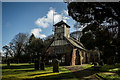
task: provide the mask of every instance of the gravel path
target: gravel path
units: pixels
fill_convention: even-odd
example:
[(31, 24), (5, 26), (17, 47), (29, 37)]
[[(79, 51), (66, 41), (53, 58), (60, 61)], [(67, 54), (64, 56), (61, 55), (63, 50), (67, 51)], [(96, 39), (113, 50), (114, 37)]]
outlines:
[(99, 79), (95, 76), (95, 72), (94, 71), (86, 70), (88, 69), (84, 69), (80, 66), (87, 65), (85, 64), (81, 65), (71, 66), (65, 66), (63, 67), (69, 70), (78, 78), (80, 79), (78, 80), (101, 80)]

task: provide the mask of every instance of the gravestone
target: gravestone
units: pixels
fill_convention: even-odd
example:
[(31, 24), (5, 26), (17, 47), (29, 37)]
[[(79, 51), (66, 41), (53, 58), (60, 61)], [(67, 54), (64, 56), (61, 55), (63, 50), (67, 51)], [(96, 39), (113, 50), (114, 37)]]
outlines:
[(35, 60), (35, 70), (39, 70), (39, 60)]
[(40, 69), (43, 70), (44, 70), (44, 66), (45, 66), (44, 62), (41, 62), (40, 65)]
[(10, 66), (10, 60), (8, 58), (7, 62), (7, 66)]
[(58, 59), (53, 59), (53, 72), (59, 72), (59, 63)]
[(103, 66), (104, 64), (103, 60), (100, 60), (99, 63), (100, 66)]

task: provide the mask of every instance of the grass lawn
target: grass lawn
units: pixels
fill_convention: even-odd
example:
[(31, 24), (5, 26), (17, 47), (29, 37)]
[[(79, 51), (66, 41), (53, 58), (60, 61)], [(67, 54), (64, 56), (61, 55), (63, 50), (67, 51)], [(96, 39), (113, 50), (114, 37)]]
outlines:
[[(120, 64), (115, 64), (117, 65), (105, 65), (100, 68), (99, 71), (95, 71), (96, 74), (101, 77), (105, 79), (106, 80), (120, 80)], [(88, 64), (86, 65), (80, 66), (84, 69), (93, 70), (94, 72), (94, 68), (91, 66), (95, 66), (93, 65)], [(118, 72), (119, 70), (119, 74)]]
[(120, 70), (120, 64), (115, 64), (117, 65), (105, 65), (100, 68), (100, 73), (97, 74), (105, 79), (110, 80), (120, 80), (120, 71), (118, 75), (118, 71)]
[(85, 64), (87, 65), (80, 66), (84, 69), (87, 69), (92, 67), (93, 66), (95, 65)]
[(24, 64), (11, 64), (11, 66), (9, 67), (6, 66), (6, 64), (2, 64), (2, 80), (78, 80), (70, 71), (60, 66), (59, 68), (60, 72), (58, 73), (53, 73), (52, 68), (54, 67), (50, 66), (46, 66), (44, 71), (42, 70), (35, 71), (34, 68), (34, 64), (22, 63)]

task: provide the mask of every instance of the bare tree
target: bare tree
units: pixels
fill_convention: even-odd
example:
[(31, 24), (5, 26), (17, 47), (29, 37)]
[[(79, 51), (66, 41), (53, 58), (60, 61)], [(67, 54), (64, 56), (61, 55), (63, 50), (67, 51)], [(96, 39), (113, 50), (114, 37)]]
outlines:
[(28, 41), (28, 35), (24, 33), (18, 33), (13, 39), (11, 43), (12, 43), (14, 54), (15, 52), (14, 56), (17, 60), (17, 63), (19, 63), (19, 61), (22, 55), (25, 54), (25, 47)]
[(10, 61), (9, 57), (13, 57), (13, 53), (11, 49), (11, 45), (9, 44), (4, 46), (3, 45), (3, 50), (6, 57), (6, 60), (7, 66), (10, 66)]

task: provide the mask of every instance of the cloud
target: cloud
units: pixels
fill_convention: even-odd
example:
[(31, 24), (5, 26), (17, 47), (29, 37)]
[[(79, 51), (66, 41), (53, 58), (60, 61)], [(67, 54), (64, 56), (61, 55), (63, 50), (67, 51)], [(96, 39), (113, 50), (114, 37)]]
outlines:
[(47, 36), (43, 34), (41, 34), (39, 33), (43, 31), (39, 28), (36, 28), (31, 30), (31, 35), (32, 33), (36, 36), (35, 37), (45, 38)]
[(41, 18), (38, 18), (35, 22), (36, 25), (39, 26), (44, 27), (42, 28), (46, 28), (50, 25), (45, 21), (47, 21), (45, 17)]
[[(50, 9), (46, 15), (47, 16), (41, 17), (43, 18), (38, 18), (35, 22), (36, 25), (43, 28), (47, 28), (48, 27), (52, 24), (53, 24), (53, 12), (54, 14), (54, 24), (62, 20), (63, 19), (63, 21), (67, 22), (67, 18), (68, 20), (69, 18), (65, 16), (63, 17), (63, 15), (58, 13), (52, 8), (50, 8)], [(65, 10), (63, 10), (63, 14), (67, 15), (69, 13)]]

